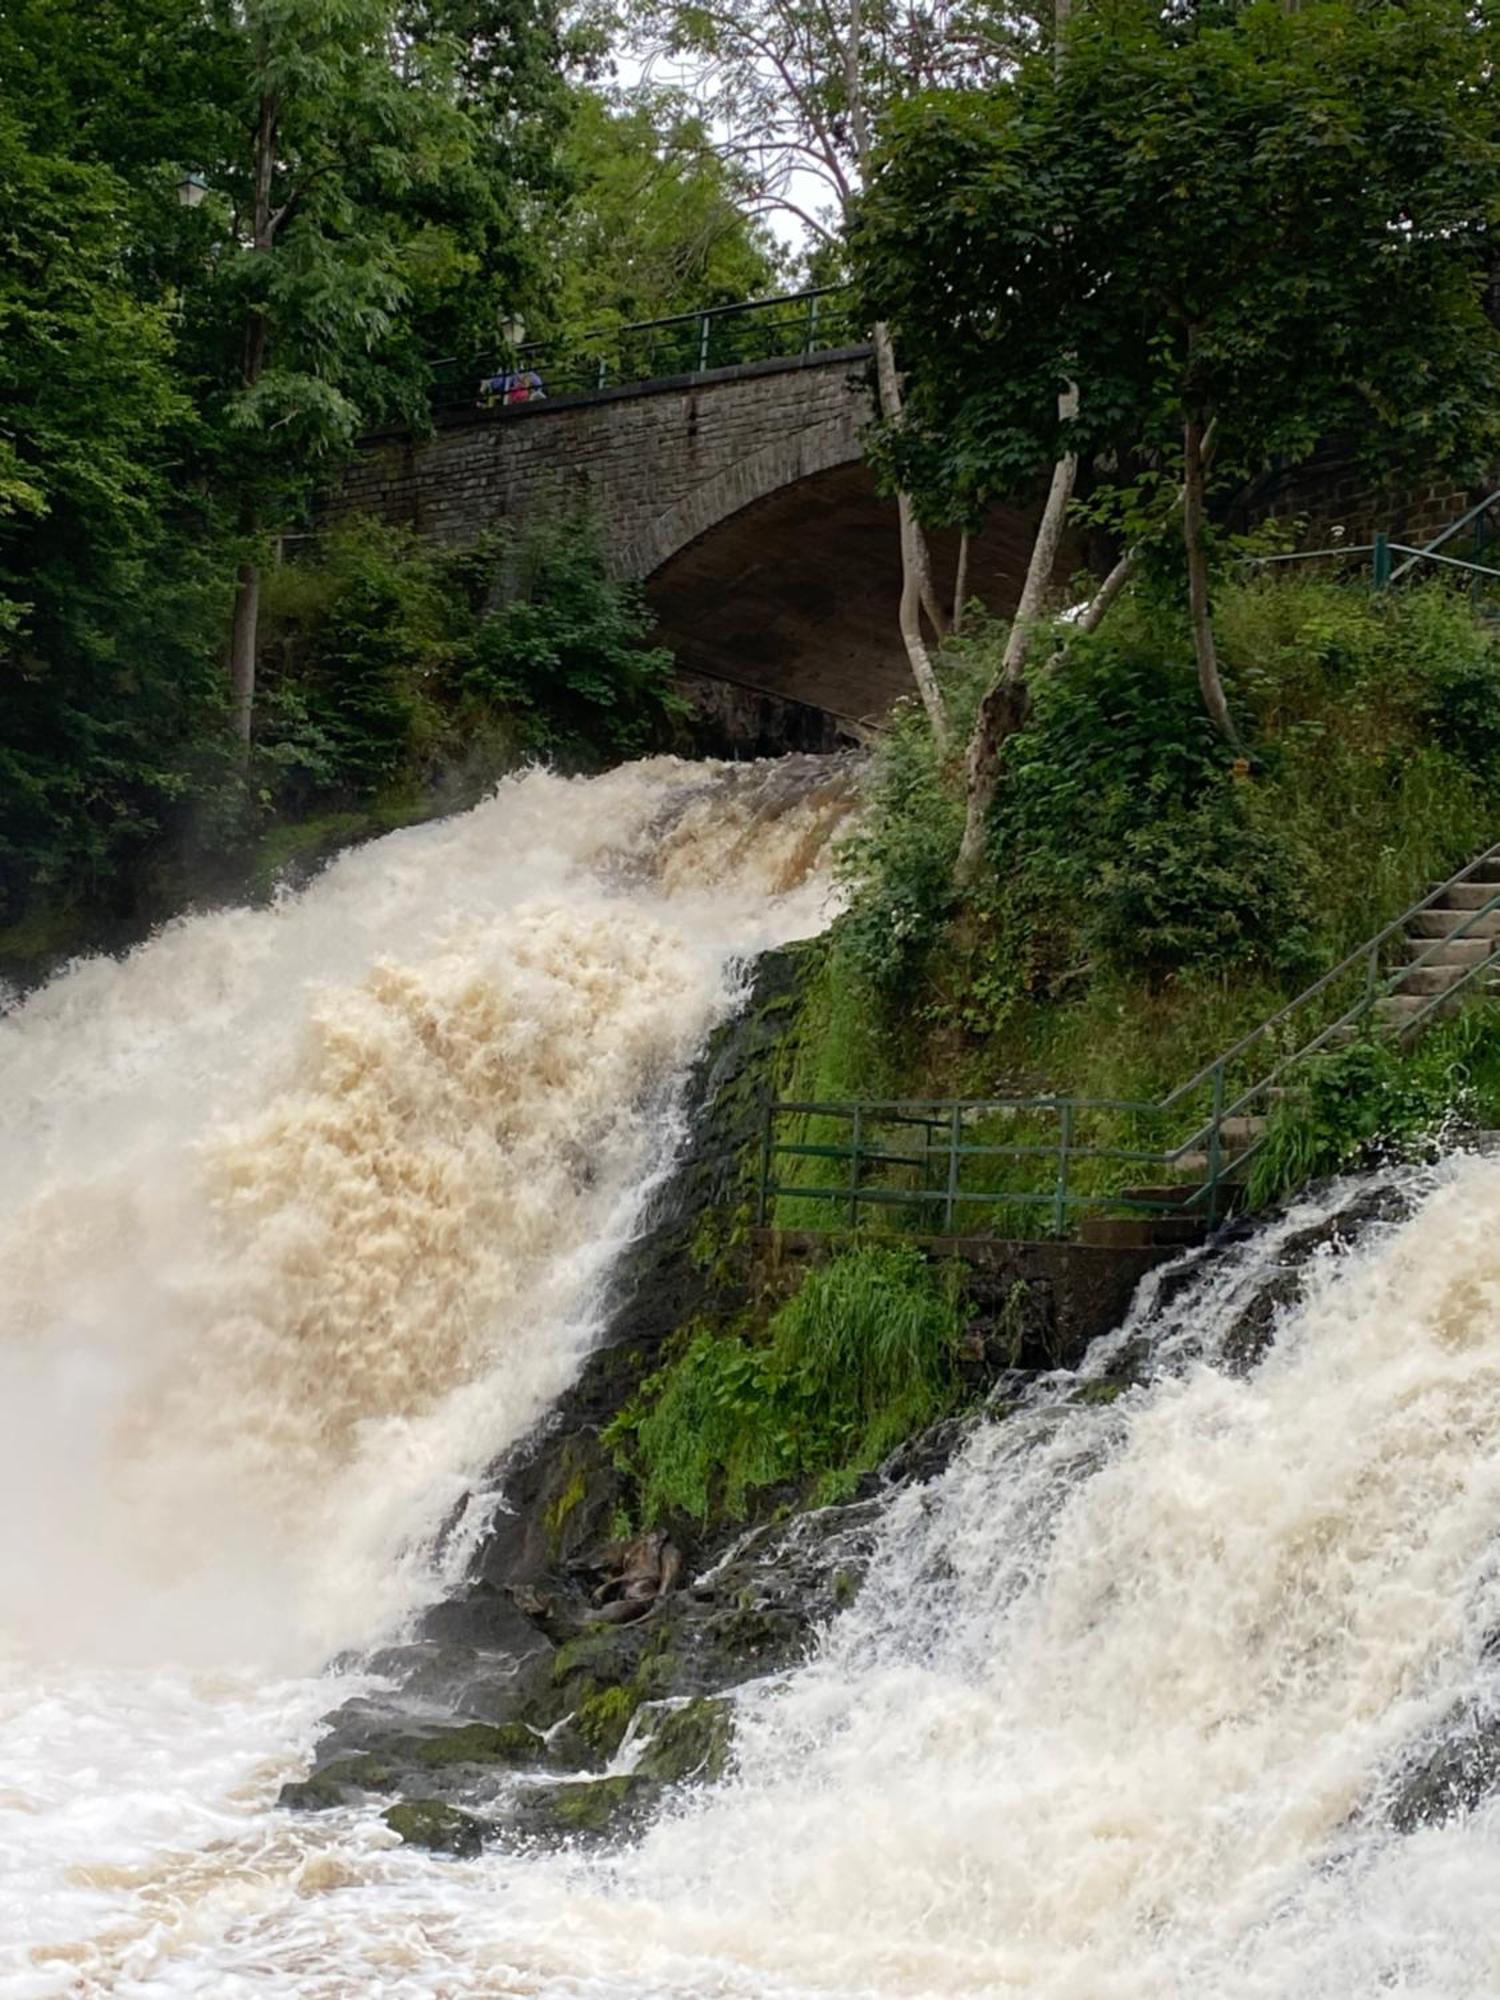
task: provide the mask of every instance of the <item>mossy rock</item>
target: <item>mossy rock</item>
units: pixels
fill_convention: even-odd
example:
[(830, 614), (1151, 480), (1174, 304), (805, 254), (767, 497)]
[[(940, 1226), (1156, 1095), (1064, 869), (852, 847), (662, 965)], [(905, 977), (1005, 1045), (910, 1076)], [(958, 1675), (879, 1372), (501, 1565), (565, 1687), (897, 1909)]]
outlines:
[(392, 1790), (396, 1783), (396, 1774), (382, 1757), (368, 1753), (338, 1759), (311, 1774), (307, 1779), (288, 1783), (282, 1787), (278, 1801), (283, 1806), (296, 1810), (328, 1810), (349, 1802), (352, 1796)]
[(403, 1802), (388, 1809), (382, 1816), (386, 1825), (399, 1835), (403, 1843), (469, 1859), (482, 1851), (484, 1824), (470, 1814), (439, 1800), (419, 1799)]
[(1072, 1392), (1068, 1398), (1069, 1403), (1091, 1406), (1104, 1406), (1112, 1404), (1132, 1386), (1129, 1382), (1103, 1379), (1087, 1382)]
[(664, 1784), (693, 1781), (714, 1782), (723, 1776), (729, 1764), (732, 1736), (732, 1708), (727, 1699), (701, 1696), (675, 1708), (660, 1710), (634, 1775)]
[(528, 1790), (524, 1811), (524, 1823), (540, 1838), (594, 1841), (630, 1834), (638, 1829), (659, 1797), (661, 1786), (632, 1774), (596, 1778)]
[(525, 1768), (547, 1760), (547, 1745), (542, 1735), (522, 1722), (499, 1724), (475, 1722), (428, 1736), (404, 1740), (399, 1747), (403, 1760), (426, 1769), (440, 1769), (461, 1765), (500, 1765)]
[(607, 1761), (619, 1746), (635, 1714), (645, 1698), (641, 1690), (632, 1682), (601, 1689), (583, 1697), (574, 1713), (574, 1724), (590, 1751), (603, 1761)]

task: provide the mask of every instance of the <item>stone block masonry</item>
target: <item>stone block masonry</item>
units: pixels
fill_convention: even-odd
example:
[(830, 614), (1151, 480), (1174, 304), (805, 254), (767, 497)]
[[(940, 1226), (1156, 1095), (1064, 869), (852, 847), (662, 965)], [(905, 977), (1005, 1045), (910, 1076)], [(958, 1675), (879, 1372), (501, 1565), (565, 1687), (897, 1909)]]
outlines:
[(641, 581), (718, 523), (787, 486), (858, 459), (872, 404), (865, 381), (867, 349), (854, 348), (573, 397), (444, 415), (431, 437), (387, 433), (365, 440), (340, 489), (321, 509), (325, 523), (358, 511), (410, 528), (439, 542), (462, 546), (502, 519), (514, 522), (586, 509), (601, 525), (610, 573)]

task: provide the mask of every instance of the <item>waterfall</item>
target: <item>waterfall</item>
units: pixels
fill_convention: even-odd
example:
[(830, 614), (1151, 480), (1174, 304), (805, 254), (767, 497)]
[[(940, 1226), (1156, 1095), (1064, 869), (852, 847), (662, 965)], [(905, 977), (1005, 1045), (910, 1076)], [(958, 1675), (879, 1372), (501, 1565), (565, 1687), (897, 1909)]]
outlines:
[[(372, 1808), (296, 1818), (273, 1807), (332, 1700), (322, 1661), (394, 1628), (463, 1556), (436, 1533), (499, 1447), (532, 1425), (596, 1339), (605, 1279), (675, 1145), (679, 1081), (707, 1029), (735, 1005), (748, 955), (825, 921), (828, 838), (848, 809), (847, 775), (811, 760), (730, 768), (657, 760), (584, 783), (531, 773), (464, 818), (372, 843), (274, 907), (185, 918), (124, 960), (81, 963), (0, 1020), (6, 1130), (0, 1156), (0, 1466), (8, 1525), (0, 1574), (0, 1984), (8, 1996), (443, 1996), (828, 1996), (1027, 1995), (1032, 2000), (1364, 2000), (1381, 1991), (1459, 2000), (1500, 1991), (1500, 1807), (1485, 1803), (1413, 1824), (1395, 1805), (1425, 1754), (1493, 1716), (1500, 1609), (1500, 1162), (1466, 1159), (1386, 1176), (1390, 1213), (1344, 1245), (1328, 1227), (1350, 1197), (1337, 1188), (1142, 1294), (1129, 1324), (1012, 1409), (979, 1416), (944, 1472), (885, 1504), (869, 1583), (803, 1666), (740, 1691), (730, 1776), (673, 1804), (631, 1847), (445, 1860), (393, 1844)], [(1296, 1297), (1273, 1284), (1291, 1245), (1323, 1230)]]

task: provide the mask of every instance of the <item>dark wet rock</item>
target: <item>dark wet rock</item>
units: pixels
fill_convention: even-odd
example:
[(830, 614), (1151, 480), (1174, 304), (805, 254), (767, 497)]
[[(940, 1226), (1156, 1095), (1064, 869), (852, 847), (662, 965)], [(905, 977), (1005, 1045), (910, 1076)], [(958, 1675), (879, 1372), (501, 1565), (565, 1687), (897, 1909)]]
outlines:
[(1220, 1350), (1220, 1362), (1232, 1373), (1249, 1374), (1273, 1345), (1278, 1324), (1302, 1300), (1310, 1267), (1318, 1256), (1349, 1250), (1368, 1229), (1404, 1218), (1414, 1206), (1410, 1189), (1396, 1183), (1375, 1181), (1353, 1191), (1348, 1201), (1333, 1214), (1283, 1240), (1274, 1263), (1267, 1265), (1259, 1276), (1255, 1293), (1226, 1330)]
[(658, 1786), (683, 1780), (685, 1759), (718, 1767), (727, 1750), (728, 1708), (713, 1698), (748, 1680), (790, 1668), (807, 1656), (821, 1628), (852, 1601), (861, 1586), (878, 1524), (879, 1503), (866, 1501), (789, 1518), (742, 1534), (715, 1565), (633, 1624), (587, 1626), (558, 1646), (543, 1639), (523, 1661), (499, 1663), (487, 1693), (493, 1719), (482, 1722), (413, 1711), (407, 1689), (350, 1702), (332, 1717), (312, 1777), (284, 1789), (283, 1802), (307, 1809), (340, 1805), (368, 1790), (479, 1806), (497, 1818), (498, 1838), (518, 1827), (529, 1837), (550, 1837), (549, 1799), (576, 1800), (579, 1788), (533, 1782), (546, 1771), (603, 1772), (635, 1725), (649, 1730), (638, 1774)]
[(426, 1798), (405, 1801), (388, 1809), (382, 1816), (386, 1824), (407, 1844), (462, 1858), (474, 1857), (481, 1851), (485, 1829), (483, 1823), (472, 1815), (439, 1800)]
[(1480, 1804), (1500, 1787), (1500, 1715), (1478, 1715), (1468, 1709), (1452, 1719), (1435, 1745), (1428, 1748), (1403, 1776), (1387, 1808), (1387, 1818), (1398, 1832), (1409, 1833), (1423, 1826), (1437, 1825)]
[(390, 1762), (368, 1752), (336, 1759), (324, 1765), (310, 1779), (284, 1784), (279, 1795), (279, 1804), (295, 1810), (323, 1810), (348, 1804), (367, 1794), (388, 1792), (396, 1786), (397, 1774)]

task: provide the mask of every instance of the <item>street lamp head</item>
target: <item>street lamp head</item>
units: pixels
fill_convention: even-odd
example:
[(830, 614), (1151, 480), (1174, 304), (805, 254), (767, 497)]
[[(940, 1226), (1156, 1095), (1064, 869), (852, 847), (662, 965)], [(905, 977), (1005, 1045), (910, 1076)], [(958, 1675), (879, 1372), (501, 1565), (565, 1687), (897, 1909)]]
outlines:
[(518, 348), (524, 343), (526, 330), (524, 321), (516, 315), (502, 318), (499, 325), (500, 338), (503, 344), (511, 348)]
[(178, 202), (185, 207), (196, 208), (205, 198), (208, 191), (206, 182), (202, 176), (195, 172), (189, 172), (177, 183), (176, 192)]

